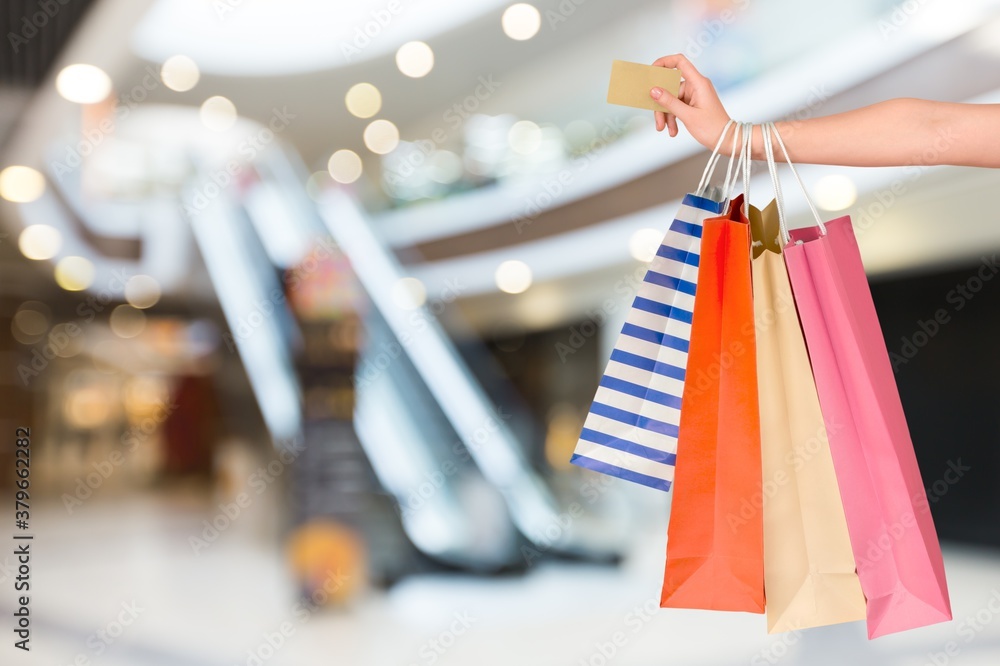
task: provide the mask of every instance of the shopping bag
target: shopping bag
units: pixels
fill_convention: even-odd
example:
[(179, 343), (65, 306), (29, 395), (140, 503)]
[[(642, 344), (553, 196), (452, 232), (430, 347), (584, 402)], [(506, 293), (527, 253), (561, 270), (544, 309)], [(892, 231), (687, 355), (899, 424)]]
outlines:
[[(761, 459), (750, 260), (750, 233), (741, 195), (733, 200), (727, 216), (705, 219), (702, 241), (702, 266), (694, 310), (683, 411), (680, 417), (676, 471), (667, 536), (667, 553), (660, 606), (764, 613), (762, 518), (760, 512), (745, 510), (761, 492)], [(744, 143), (745, 165), (749, 166), (749, 144)]]
[[(829, 431), (830, 446), (861, 586), (867, 600), (867, 621), (869, 638), (945, 621), (952, 617), (941, 551), (881, 330), (849, 216), (844, 216), (824, 224), (810, 201), (818, 226), (792, 230), (784, 255), (813, 370), (822, 411), (827, 422), (838, 424)], [(776, 133), (778, 145), (785, 148)]]
[(761, 492), (761, 462), (750, 259), (750, 233), (742, 202), (749, 187), (750, 141), (749, 126), (744, 126), (741, 162), (744, 178), (744, 194), (734, 199), (726, 216), (704, 220), (700, 285), (695, 304), (683, 412), (680, 419), (676, 471), (667, 537), (667, 553), (660, 606), (764, 613), (762, 521), (761, 513), (745, 510)]
[(750, 266), (750, 239), (747, 221), (740, 211), (742, 194), (733, 201), (730, 216), (705, 220), (702, 247), (702, 271), (695, 305), (691, 346), (688, 361), (689, 375), (680, 422), (675, 480), (667, 537), (667, 555), (660, 606), (764, 613), (762, 517), (759, 512), (746, 510), (761, 493), (761, 461)]
[(768, 633), (774, 633), (865, 619), (866, 607), (858, 576), (829, 445), (828, 430), (837, 430), (839, 423), (825, 424), (781, 249), (788, 236), (782, 197), (772, 152), (767, 124), (763, 126), (767, 161), (777, 196), (762, 212), (752, 207), (749, 212), (753, 252), (752, 265), (763, 481), (761, 502), (763, 513), (764, 582)]
[[(721, 195), (711, 199), (706, 191), (718, 159), (718, 151), (731, 126), (731, 120), (722, 132), (695, 193), (687, 194), (648, 267), (619, 334), (584, 423), (571, 462), (579, 466), (665, 491), (669, 490), (673, 477), (681, 401), (685, 380), (693, 307), (699, 272), (702, 223), (705, 218), (720, 215), (724, 209), (733, 162), (731, 157)], [(734, 129), (733, 146), (735, 155), (736, 133)]]

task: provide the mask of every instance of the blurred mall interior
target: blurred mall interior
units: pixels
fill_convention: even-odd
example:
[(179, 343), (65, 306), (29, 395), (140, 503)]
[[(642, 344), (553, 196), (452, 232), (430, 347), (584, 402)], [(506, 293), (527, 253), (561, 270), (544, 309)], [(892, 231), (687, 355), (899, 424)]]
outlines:
[[(805, 119), (897, 97), (1000, 103), (1000, 1), (846, 0), (835, 3), (733, 0), (466, 0), (6, 0), (0, 14), (0, 410), (0, 491), (14, 497), (14, 428), (31, 428), (32, 652), (0, 646), (2, 664), (393, 666), (475, 664), (728, 666), (733, 664), (982, 665), (1000, 663), (1000, 482), (1000, 280), (991, 282), (1000, 241), (995, 170), (921, 165), (876, 169), (802, 166), (800, 172), (826, 216), (852, 215), (943, 549), (956, 621), (868, 642), (863, 622), (768, 636), (761, 615), (657, 609), (670, 495), (583, 470), (568, 462), (605, 363), (644, 269), (685, 192), (693, 189), (708, 155), (689, 135), (656, 134), (651, 113), (605, 103), (611, 60), (647, 61), (682, 51), (714, 82), (731, 114), (739, 120)], [(2, 635), (9, 641), (17, 558), (0, 554)], [(766, 172), (753, 178), (751, 201), (771, 199)], [(808, 223), (803, 199), (788, 196), (794, 226)]]

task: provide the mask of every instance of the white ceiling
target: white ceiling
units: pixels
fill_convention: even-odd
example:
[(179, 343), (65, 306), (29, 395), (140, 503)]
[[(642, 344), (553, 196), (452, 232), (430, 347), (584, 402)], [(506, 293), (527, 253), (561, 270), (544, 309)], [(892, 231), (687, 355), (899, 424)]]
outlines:
[[(579, 117), (598, 123), (624, 111), (604, 103), (607, 64), (614, 57), (646, 62), (685, 43), (664, 36), (700, 28), (691, 3), (650, 0), (590, 0), (584, 3), (550, 0), (535, 3), (545, 12), (571, 5), (577, 8), (557, 23), (544, 18), (541, 35), (527, 42), (514, 42), (501, 34), (499, 20), (504, 4), (493, 0), (466, 3), (450, 14), (432, 10), (444, 2), (428, 0), (410, 6), (357, 58), (345, 63), (343, 41), (380, 3), (245, 0), (223, 16), (206, 14), (206, 1), (100, 0), (58, 63), (91, 62), (108, 70), (120, 92), (135, 85), (167, 55), (186, 50), (202, 60), (205, 72), (196, 89), (183, 94), (157, 86), (142, 103), (196, 105), (212, 94), (227, 95), (245, 117), (265, 122), (276, 108), (287, 108), (296, 119), (280, 137), (301, 151), (310, 168), (321, 169), (332, 151), (346, 146), (367, 155), (359, 137), (366, 121), (348, 115), (342, 99), (348, 87), (360, 81), (374, 82), (383, 92), (383, 116), (398, 124), (405, 140), (424, 137), (443, 124), (443, 112), (474, 90), (481, 76), (493, 75), (502, 87), (481, 106), (485, 113), (505, 113), (562, 125)], [(767, 67), (750, 85), (722, 91), (733, 115), (752, 120), (771, 118), (802, 105), (813, 86), (846, 93), (838, 103), (819, 109), (824, 113), (911, 91), (946, 100), (969, 86), (943, 55), (931, 77), (887, 81), (884, 88), (864, 87), (873, 76), (988, 22), (1000, 3), (976, 0), (961, 5), (930, 0), (901, 30), (886, 37), (874, 19), (848, 31), (848, 17), (874, 5), (858, 0), (837, 5), (785, 2), (762, 5), (746, 24), (775, 33), (756, 66)], [(594, 258), (568, 253), (573, 236), (447, 262), (409, 266), (427, 280), (429, 293), (440, 275), (462, 275), (472, 287), (465, 307), (479, 326), (494, 326), (513, 321), (532, 326), (575, 317), (601, 299), (603, 281), (632, 272), (636, 264), (626, 254), (630, 231), (643, 226), (662, 227), (674, 204), (668, 201), (663, 207), (616, 219), (579, 234)], [(979, 251), (1000, 246), (1000, 227), (989, 214), (990, 192), (995, 191), (997, 174), (983, 170), (939, 169), (929, 171), (896, 206), (861, 236), (867, 268), (877, 274), (973, 260)], [(515, 191), (482, 191), (376, 221), (398, 245), (510, 217), (503, 201), (524, 201)], [(688, 138), (667, 143), (650, 133), (636, 135), (610, 152), (604, 167), (593, 169), (561, 203), (597, 193), (613, 198), (616, 183), (663, 168), (701, 150)], [(79, 111), (46, 84), (36, 95), (4, 157), (5, 162), (38, 163), (52, 139)], [(563, 247), (563, 255), (582, 257), (571, 272), (539, 267), (540, 282), (518, 298), (494, 293), (491, 284), (495, 261), (520, 255), (542, 263)], [(400, 75), (393, 61), (394, 46), (410, 38), (426, 39), (436, 51), (436, 69), (422, 80)], [(862, 210), (893, 175), (891, 170), (852, 172), (863, 193), (855, 209)], [(998, 56), (995, 23), (962, 47)], [(812, 51), (789, 59), (789, 48), (812, 44)], [(201, 12), (200, 24), (187, 26), (184, 12)], [(804, 169), (808, 180), (830, 171)], [(722, 78), (726, 71), (706, 62)]]

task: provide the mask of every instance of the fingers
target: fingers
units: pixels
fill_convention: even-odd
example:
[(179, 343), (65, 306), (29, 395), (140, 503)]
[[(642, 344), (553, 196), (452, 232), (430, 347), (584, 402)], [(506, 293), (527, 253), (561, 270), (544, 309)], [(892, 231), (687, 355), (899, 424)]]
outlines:
[(659, 58), (652, 64), (655, 66), (661, 66), (667, 68), (674, 68), (679, 69), (684, 79), (691, 81), (697, 85), (707, 81), (707, 80), (683, 54), (674, 54)]
[(650, 91), (651, 96), (667, 111), (662, 113), (658, 111), (654, 112), (657, 131), (662, 131), (665, 127), (671, 137), (678, 136), (678, 117), (683, 122), (687, 116), (686, 111), (691, 108), (685, 102), (694, 96), (694, 90), (708, 81), (682, 53), (662, 57), (654, 61), (653, 65), (679, 69), (683, 77), (676, 97), (659, 88), (655, 88)]
[[(677, 136), (678, 132), (677, 118), (676, 115), (668, 113), (666, 116), (666, 124), (669, 129), (669, 136), (673, 137)], [(686, 103), (691, 102), (686, 96), (685, 81), (680, 81), (677, 98)], [(690, 90), (690, 85), (687, 89)]]
[(691, 108), (668, 91), (654, 86), (650, 91), (650, 95), (657, 102), (659, 106), (663, 107), (668, 115), (671, 114), (677, 116), (684, 122)]
[[(674, 137), (678, 135), (678, 129), (677, 120), (678, 116), (683, 122), (688, 117), (687, 112), (691, 107), (667, 91), (657, 87), (651, 89), (650, 94), (657, 102), (661, 106), (665, 108), (666, 112), (655, 112), (657, 116), (656, 121), (658, 131), (662, 131), (664, 125), (668, 130), (669, 136)], [(663, 122), (659, 119), (661, 115), (664, 116)]]

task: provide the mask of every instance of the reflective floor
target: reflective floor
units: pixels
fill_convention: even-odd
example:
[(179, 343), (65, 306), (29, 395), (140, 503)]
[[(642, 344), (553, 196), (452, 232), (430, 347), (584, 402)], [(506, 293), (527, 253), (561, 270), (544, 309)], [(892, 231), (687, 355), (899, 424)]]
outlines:
[[(359, 666), (556, 664), (596, 666), (776, 664), (832, 664), (910, 666), (950, 664), (996, 666), (1000, 658), (1000, 553), (948, 546), (946, 560), (956, 621), (868, 642), (862, 622), (767, 637), (762, 616), (656, 609), (664, 524), (652, 524), (621, 568), (554, 562), (539, 563), (525, 575), (491, 578), (445, 575), (412, 576), (387, 593), (368, 590), (346, 610), (309, 610), (300, 605), (280, 547), (279, 515), (264, 501), (249, 507), (225, 530), (196, 553), (190, 542), (212, 516), (210, 500), (191, 492), (94, 498), (70, 514), (58, 503), (37, 510), (35, 524), (40, 526), (33, 544), (32, 652), (22, 663), (56, 665), (293, 665), (348, 664)], [(12, 558), (8, 557), (0, 576), (4, 588), (10, 584)]]

